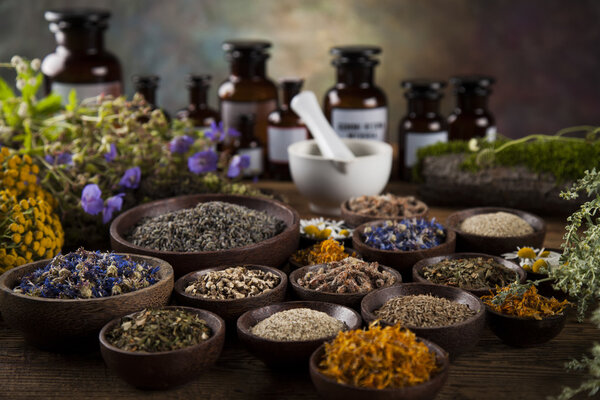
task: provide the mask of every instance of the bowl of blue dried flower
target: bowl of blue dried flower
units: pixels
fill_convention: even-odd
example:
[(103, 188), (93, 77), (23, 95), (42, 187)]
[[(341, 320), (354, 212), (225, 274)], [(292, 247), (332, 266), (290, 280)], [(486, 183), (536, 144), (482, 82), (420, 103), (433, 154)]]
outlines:
[(147, 256), (96, 252), (80, 249), (74, 252), (31, 263), (9, 270), (0, 276), (0, 312), (8, 326), (20, 332), (28, 343), (43, 349), (58, 350), (82, 349), (96, 347), (98, 342), (97, 335), (104, 324), (111, 320), (144, 308), (159, 307), (168, 303), (174, 284), (173, 268), (165, 261)]

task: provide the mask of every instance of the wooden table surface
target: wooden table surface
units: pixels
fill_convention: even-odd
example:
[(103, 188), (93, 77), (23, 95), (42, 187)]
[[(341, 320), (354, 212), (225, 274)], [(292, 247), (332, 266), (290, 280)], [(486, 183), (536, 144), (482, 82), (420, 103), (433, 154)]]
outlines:
[[(193, 382), (167, 391), (140, 391), (126, 384), (105, 366), (99, 352), (64, 354), (42, 351), (26, 344), (19, 333), (10, 329), (0, 320), (0, 398), (15, 399), (126, 398), (245, 399), (319, 399), (306, 369), (301, 366), (295, 371), (271, 370), (245, 350), (234, 336), (228, 337), (223, 353), (217, 363)], [(579, 358), (590, 350), (594, 340), (600, 339), (599, 331), (588, 321), (579, 324), (571, 314), (567, 325), (558, 337), (542, 346), (525, 349), (515, 348), (505, 345), (486, 328), (481, 340), (473, 350), (460, 356), (451, 365), (448, 381), (436, 399), (541, 399), (558, 394), (563, 385), (578, 386), (582, 379), (583, 374), (565, 371), (563, 364), (573, 358)], [(260, 187), (276, 190), (284, 195), (303, 217), (311, 216), (305, 199), (301, 197), (291, 183), (261, 182)], [(559, 247), (564, 229), (565, 217), (544, 217), (548, 226), (545, 247)], [(388, 190), (396, 194), (414, 194), (415, 186), (392, 182)], [(454, 209), (433, 207), (430, 213), (442, 222)]]

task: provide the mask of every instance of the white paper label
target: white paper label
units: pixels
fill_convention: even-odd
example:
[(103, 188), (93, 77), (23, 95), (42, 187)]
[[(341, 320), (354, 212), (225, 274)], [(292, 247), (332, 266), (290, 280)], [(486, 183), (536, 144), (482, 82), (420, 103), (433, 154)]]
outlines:
[(404, 162), (406, 167), (411, 167), (415, 165), (417, 161), (417, 153), (418, 149), (440, 142), (448, 142), (448, 131), (442, 131), (440, 132), (429, 133), (421, 132), (409, 132), (405, 134), (405, 139)]
[(289, 159), (287, 150), (288, 146), (296, 142), (308, 139), (308, 133), (306, 128), (302, 127), (287, 128), (273, 127), (268, 127), (268, 153), (269, 161), (284, 163), (289, 162)]
[(334, 108), (332, 111), (331, 120), (333, 128), (340, 137), (345, 138), (370, 139), (382, 141), (386, 141), (387, 123), (387, 107), (380, 107), (369, 109), (350, 109)]
[(51, 90), (59, 95), (62, 99), (63, 106), (64, 105), (69, 103), (69, 95), (72, 89), (74, 89), (76, 93), (78, 102), (81, 103), (81, 101), (87, 98), (95, 97), (102, 94), (109, 95), (116, 97), (120, 96), (122, 92), (121, 82), (117, 81), (112, 82), (85, 84), (69, 83), (53, 82), (51, 86)]
[(263, 152), (261, 147), (250, 148), (238, 149), (237, 154), (241, 155), (245, 155), (249, 156), (250, 160), (250, 164), (248, 168), (244, 169), (244, 176), (257, 176), (262, 174), (264, 170), (263, 167)]
[(491, 126), (487, 128), (485, 138), (488, 142), (492, 142), (496, 140), (497, 136), (497, 131), (496, 126)]

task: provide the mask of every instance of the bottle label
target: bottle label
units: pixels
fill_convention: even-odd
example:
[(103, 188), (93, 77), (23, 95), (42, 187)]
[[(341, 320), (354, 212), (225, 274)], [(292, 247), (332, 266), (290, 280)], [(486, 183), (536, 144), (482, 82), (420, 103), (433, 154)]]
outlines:
[(225, 129), (236, 127), (240, 116), (245, 115), (253, 114), (255, 119), (254, 133), (260, 144), (266, 148), (267, 144), (267, 133), (268, 115), (277, 108), (277, 103), (274, 99), (272, 100), (253, 102), (221, 101), (220, 107), (221, 117)]
[(263, 165), (263, 151), (261, 147), (255, 147), (251, 148), (242, 148), (238, 149), (237, 154), (242, 155), (246, 155), (250, 158), (250, 163), (248, 168), (244, 169), (244, 176), (248, 177), (257, 176), (262, 174), (264, 170)]
[(387, 107), (379, 107), (370, 109), (352, 109), (334, 108), (332, 111), (331, 120), (333, 128), (340, 137), (345, 138), (370, 139), (382, 141), (386, 141), (387, 123)]
[(488, 142), (492, 142), (496, 140), (497, 136), (497, 131), (496, 126), (491, 126), (487, 128), (485, 138)]
[(87, 84), (52, 82), (51, 87), (51, 91), (57, 93), (62, 99), (62, 104), (64, 105), (69, 103), (69, 93), (74, 89), (76, 93), (78, 102), (81, 103), (82, 100), (88, 98), (95, 97), (102, 94), (115, 96), (116, 98), (122, 94), (122, 84), (118, 81), (114, 81), (112, 82), (97, 83)]
[(440, 142), (448, 142), (448, 132), (445, 131), (431, 133), (425, 132), (409, 132), (405, 134), (405, 142), (404, 159), (405, 167), (413, 167), (417, 161), (417, 153), (418, 149)]
[(306, 140), (308, 137), (308, 132), (306, 128), (302, 127), (285, 128), (269, 126), (268, 129), (268, 153), (269, 161), (280, 163), (288, 163), (289, 159), (287, 150), (288, 146), (296, 142)]

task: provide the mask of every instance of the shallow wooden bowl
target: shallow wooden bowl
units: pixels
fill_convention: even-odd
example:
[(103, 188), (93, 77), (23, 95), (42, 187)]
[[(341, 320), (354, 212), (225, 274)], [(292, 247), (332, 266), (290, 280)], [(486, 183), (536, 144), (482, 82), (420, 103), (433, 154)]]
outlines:
[(337, 381), (322, 374), (318, 366), (324, 357), (325, 353), (325, 345), (320, 346), (311, 356), (309, 363), (310, 374), (312, 381), (315, 386), (317, 391), (322, 398), (329, 399), (360, 400), (368, 399), (371, 400), (429, 400), (434, 398), (436, 394), (440, 391), (447, 379), (449, 367), (449, 361), (448, 354), (441, 348), (434, 343), (424, 339), (420, 339), (435, 355), (439, 371), (432, 377), (428, 381), (418, 385), (403, 388), (391, 389), (377, 389), (363, 388), (348, 384), (342, 383), (338, 383)]
[[(494, 207), (480, 207), (467, 209), (451, 214), (446, 221), (446, 226), (451, 230), (455, 231), (457, 236), (456, 249), (460, 252), (474, 252), (497, 255), (513, 251), (518, 247), (528, 246), (536, 248), (541, 248), (543, 244), (546, 232), (546, 226), (544, 220), (533, 214), (515, 209)], [(497, 212), (505, 212), (514, 214), (523, 219), (532, 226), (534, 232), (527, 235), (508, 237), (492, 237), (473, 234), (462, 231), (460, 225), (466, 218), (480, 214), (494, 213)]]
[(441, 244), (432, 248), (423, 250), (407, 251), (380, 250), (366, 245), (362, 239), (362, 235), (366, 227), (382, 224), (383, 220), (367, 223), (360, 226), (355, 229), (353, 235), (353, 246), (362, 256), (367, 261), (376, 261), (383, 265), (397, 269), (402, 274), (403, 282), (410, 282), (412, 279), (412, 268), (414, 264), (423, 259), (443, 255), (450, 254), (455, 251), (456, 237), (454, 231), (446, 228), (446, 240)]
[(308, 308), (323, 312), (345, 323), (349, 330), (358, 329), (362, 324), (362, 319), (357, 312), (347, 307), (336, 304), (311, 301), (291, 301), (263, 307), (246, 312), (237, 320), (237, 330), (239, 339), (244, 343), (248, 350), (267, 364), (271, 366), (294, 368), (305, 368), (306, 363), (313, 351), (325, 342), (333, 339), (336, 335), (315, 340), (295, 341), (277, 341), (259, 337), (251, 333), (250, 329), (261, 321), (278, 312), (296, 308)]
[[(292, 256), (290, 256), (288, 260), (288, 262), (290, 265), (292, 269), (297, 269), (306, 266), (294, 260)], [(351, 248), (346, 247), (344, 243), (345, 249), (344, 247), (344, 252), (348, 254), (350, 256), (352, 256), (352, 253), (356, 253), (355, 257), (361, 259), (362, 259), (362, 256), (355, 250)]]
[(159, 307), (167, 304), (173, 288), (173, 270), (169, 263), (156, 258), (138, 255), (129, 255), (135, 261), (144, 261), (151, 265), (160, 267), (159, 274), (160, 280), (152, 286), (132, 292), (103, 298), (81, 299), (59, 299), (36, 297), (16, 293), (12, 290), (23, 276), (47, 265), (51, 260), (42, 260), (12, 269), (0, 276), (0, 307), (3, 318), (10, 327), (21, 332), (27, 342), (39, 348), (58, 350), (68, 350), (74, 347), (90, 345), (97, 345), (97, 335), (104, 324), (113, 319), (147, 307)]
[[(505, 267), (513, 271), (517, 274), (519, 282), (521, 283), (525, 282), (528, 274), (518, 265), (501, 257), (478, 253), (456, 253), (454, 254), (429, 258), (420, 261), (414, 265), (412, 271), (413, 281), (423, 283), (434, 284), (423, 276), (423, 269), (431, 265), (436, 264), (446, 259), (461, 259), (482, 257), (487, 258), (491, 258)], [(471, 293), (478, 297), (490, 294), (490, 291), (495, 292), (496, 288), (481, 288), (477, 289), (465, 288), (460, 288)]]
[[(289, 279), (293, 290), (297, 297), (303, 300), (310, 301), (319, 301), (333, 303), (342, 305), (356, 309), (360, 309), (360, 301), (370, 292), (360, 293), (339, 293), (323, 292), (311, 289), (304, 288), (298, 284), (298, 279), (302, 278), (306, 273), (320, 268), (325, 264), (317, 264), (319, 265), (306, 266), (298, 269), (292, 272)], [(402, 284), (402, 277), (400, 273), (394, 269), (381, 265), (380, 268), (392, 274), (396, 279), (395, 285)]]
[[(371, 216), (363, 215), (354, 211), (349, 208), (349, 200), (345, 200), (340, 206), (341, 212), (341, 218), (345, 221), (347, 225), (353, 228), (361, 225), (366, 223), (373, 222), (379, 220), (385, 220), (400, 221), (406, 218), (405, 216), (391, 217), (375, 216)], [(408, 218), (427, 218), (429, 211), (428, 205), (425, 205), (425, 210), (420, 213)]]
[(213, 271), (220, 271), (228, 268), (232, 266), (223, 266), (210, 268), (189, 273), (177, 280), (174, 287), (174, 294), (177, 304), (208, 310), (218, 315), (228, 323), (234, 323), (240, 315), (249, 310), (265, 306), (270, 304), (282, 302), (285, 297), (288, 279), (285, 273), (275, 268), (257, 265), (240, 265), (249, 269), (261, 270), (266, 272), (270, 272), (278, 276), (280, 280), (279, 284), (275, 288), (257, 296), (238, 299), (224, 300), (211, 299), (192, 295), (185, 293), (185, 288), (192, 282), (196, 280), (201, 276)]
[[(177, 278), (194, 271), (220, 265), (253, 264), (277, 267), (283, 265), (291, 254), (297, 249), (299, 238), (299, 215), (292, 207), (275, 200), (245, 196), (217, 194), (201, 194), (184, 196), (155, 201), (135, 207), (119, 215), (111, 224), (110, 229), (111, 245), (114, 250), (158, 257), (167, 261), (173, 266)], [(217, 251), (193, 252), (160, 251), (154, 249), (137, 246), (125, 239), (125, 235), (134, 227), (139, 220), (145, 217), (153, 217), (177, 210), (195, 207), (199, 202), (221, 201), (235, 204), (262, 211), (283, 220), (286, 226), (282, 232), (273, 237), (258, 243), (233, 249)]]
[(193, 346), (177, 350), (158, 352), (154, 353), (125, 351), (116, 347), (109, 343), (106, 337), (107, 333), (120, 322), (120, 318), (115, 319), (104, 326), (99, 335), (101, 354), (107, 366), (111, 369), (122, 379), (133, 386), (144, 389), (165, 389), (185, 383), (194, 379), (202, 374), (209, 367), (216, 362), (222, 350), (225, 338), (225, 323), (220, 317), (208, 311), (187, 307), (164, 307), (168, 309), (182, 309), (195, 313), (206, 322), (211, 329), (213, 335), (206, 340)]
[[(402, 296), (428, 294), (455, 302), (468, 305), (471, 310), (476, 311), (475, 315), (462, 322), (448, 326), (427, 328), (404, 325), (418, 336), (432, 341), (440, 346), (449, 353), (452, 358), (469, 350), (475, 346), (479, 340), (485, 324), (485, 306), (479, 298), (470, 293), (460, 289), (447, 286), (417, 283), (411, 283), (377, 290), (366, 296), (361, 303), (361, 314), (366, 324), (378, 319), (374, 312), (381, 308), (385, 302), (393, 298)], [(383, 325), (390, 325), (383, 321)]]

